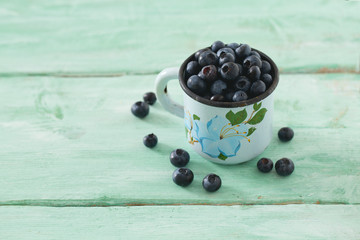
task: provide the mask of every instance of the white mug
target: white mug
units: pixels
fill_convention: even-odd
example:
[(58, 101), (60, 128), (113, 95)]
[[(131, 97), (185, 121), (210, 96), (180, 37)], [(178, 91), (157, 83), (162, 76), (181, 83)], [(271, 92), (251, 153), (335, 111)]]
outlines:
[[(261, 58), (268, 61), (272, 67), (271, 74), (273, 78), (273, 82), (266, 92), (256, 97), (245, 101), (237, 102), (223, 102), (211, 101), (197, 95), (188, 89), (185, 79), (185, 71), (187, 63), (194, 60), (194, 54), (184, 61), (180, 68), (169, 68), (165, 69), (157, 76), (155, 85), (158, 99), (162, 106), (171, 113), (179, 117), (184, 118), (186, 137), (188, 142), (197, 153), (203, 157), (213, 162), (221, 164), (238, 164), (252, 159), (262, 153), (269, 144), (272, 138), (273, 104), (273, 93), (279, 81), (279, 75), (277, 66), (269, 57), (260, 51), (256, 50), (261, 56)], [(179, 79), (180, 86), (184, 92), (184, 105), (177, 104), (168, 96), (167, 89), (167, 82), (175, 79)]]

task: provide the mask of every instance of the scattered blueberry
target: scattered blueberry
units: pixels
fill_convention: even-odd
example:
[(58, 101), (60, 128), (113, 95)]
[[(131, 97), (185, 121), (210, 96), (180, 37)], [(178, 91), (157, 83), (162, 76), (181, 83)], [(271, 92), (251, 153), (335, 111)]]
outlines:
[(216, 53), (219, 58), (221, 54), (221, 53), (226, 52), (224, 53), (229, 53), (235, 56), (235, 54), (234, 50), (228, 47), (224, 47), (224, 48), (219, 49)]
[(253, 50), (250, 52), (250, 55), (254, 55), (261, 59), (261, 57), (259, 53)]
[(278, 136), (281, 141), (286, 142), (290, 141), (294, 136), (294, 131), (290, 128), (288, 127), (285, 127), (281, 128), (278, 132)]
[(271, 69), (271, 66), (269, 62), (265, 60), (263, 60), (262, 63), (261, 69), (260, 69), (262, 73), (263, 74), (270, 73)]
[(241, 90), (237, 91), (236, 91), (233, 96), (232, 100), (234, 101), (232, 102), (239, 102), (245, 100), (249, 99), (248, 98), (247, 94), (243, 91), (239, 91)]
[(223, 94), (226, 90), (227, 89), (227, 85), (224, 81), (220, 80), (216, 80), (211, 86), (210, 89), (211, 93), (215, 95), (219, 94)]
[(191, 61), (187, 64), (186, 68), (186, 72), (188, 76), (197, 75), (201, 69), (201, 67), (197, 61)]
[(202, 95), (206, 92), (207, 87), (205, 81), (198, 76), (196, 75), (194, 75), (190, 77), (187, 82), (187, 86), (188, 86), (190, 90), (197, 94)]
[(258, 80), (254, 82), (250, 88), (250, 94), (253, 96), (257, 96), (265, 92), (266, 91), (266, 87), (265, 83), (260, 80)]
[(218, 190), (221, 186), (221, 180), (219, 176), (215, 174), (210, 174), (206, 176), (205, 176), (202, 182), (202, 184), (205, 190), (209, 192), (214, 192)]
[(152, 133), (148, 135), (147, 135), (143, 138), (143, 142), (146, 147), (151, 148), (155, 147), (157, 145), (158, 139), (156, 135)]
[(144, 102), (145, 102), (150, 105), (153, 105), (156, 101), (157, 99), (155, 93), (152, 92), (148, 92), (144, 94), (143, 97)]
[(214, 95), (209, 99), (212, 101), (217, 101), (221, 102), (225, 100), (224, 96), (219, 94), (215, 95)]
[(141, 101), (137, 101), (139, 102), (134, 103), (131, 108), (131, 111), (136, 117), (143, 118), (147, 116), (149, 112), (149, 105), (146, 103)]
[(230, 43), (226, 45), (228, 47), (234, 50), (235, 51), (240, 45), (237, 43)]
[(222, 52), (219, 57), (219, 64), (220, 66), (227, 62), (235, 62), (235, 58), (233, 54), (225, 52)]
[(194, 175), (192, 171), (190, 169), (186, 168), (177, 168), (173, 173), (172, 178), (174, 182), (175, 183), (180, 186), (186, 187), (187, 186), (193, 181)]
[(243, 44), (241, 45), (235, 50), (236, 54), (237, 57), (241, 60), (242, 60), (249, 56), (251, 51), (251, 47), (247, 44)]
[(177, 149), (173, 151), (172, 151), (170, 155), (170, 161), (172, 164), (173, 165), (177, 167), (183, 167), (187, 165), (190, 159), (190, 156), (188, 152), (182, 149)]
[(264, 173), (267, 173), (271, 171), (273, 167), (273, 163), (271, 159), (267, 158), (261, 158), (257, 163), (257, 167), (259, 170), (260, 171)]
[(238, 65), (232, 62), (229, 62), (222, 65), (220, 73), (222, 78), (226, 80), (233, 80), (237, 78), (239, 74), (239, 69)]
[(236, 81), (234, 85), (234, 87), (236, 90), (240, 90), (246, 92), (250, 89), (251, 83), (248, 78), (244, 76), (240, 76)]
[(281, 176), (287, 176), (291, 174), (294, 170), (295, 167), (293, 161), (291, 159), (285, 158), (283, 158), (279, 160), (275, 163), (275, 168), (277, 173)]
[(259, 67), (257, 66), (251, 66), (248, 71), (248, 77), (253, 80), (259, 80), (260, 78), (261, 72)]
[(211, 46), (211, 50), (214, 52), (216, 52), (220, 49), (225, 47), (225, 44), (221, 41), (215, 41)]
[(252, 55), (248, 56), (245, 60), (244, 59), (243, 66), (249, 69), (252, 66), (257, 66), (261, 68), (262, 64), (262, 62), (260, 58), (254, 55)]
[(207, 51), (205, 51), (200, 54), (198, 61), (200, 65), (201, 66), (203, 67), (207, 65), (214, 65), (216, 64), (218, 60), (218, 56), (213, 52), (209, 50)]
[(198, 76), (207, 82), (214, 82), (217, 77), (217, 67), (214, 65), (206, 65), (208, 66), (204, 66), (199, 73)]
[(261, 78), (261, 79), (266, 85), (268, 88), (272, 83), (272, 77), (271, 75), (266, 73), (267, 74), (263, 74)]

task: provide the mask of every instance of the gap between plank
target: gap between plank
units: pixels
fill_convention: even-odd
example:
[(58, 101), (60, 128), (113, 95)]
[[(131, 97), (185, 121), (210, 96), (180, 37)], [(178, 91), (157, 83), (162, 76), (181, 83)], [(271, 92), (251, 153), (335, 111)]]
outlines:
[[(74, 72), (62, 73), (61, 72), (57, 73), (47, 72), (49, 73), (42, 73), (38, 72), (30, 73), (23, 73), (19, 72), (19, 73), (14, 72), (4, 73), (0, 73), (0, 77), (40, 77), (46, 77), (69, 78), (108, 78), (128, 76), (158, 75), (160, 71), (150, 71), (148, 72), (125, 72), (103, 73), (78, 73)], [(342, 68), (330, 68), (324, 67), (316, 70), (304, 71), (286, 71), (280, 70), (280, 74), (336, 74), (341, 73), (356, 74), (360, 74), (358, 70)]]
[(167, 203), (143, 203), (139, 201), (119, 203), (114, 203), (108, 202), (106, 203), (102, 202), (96, 203), (96, 200), (88, 200), (84, 202), (80, 203), (79, 202), (84, 200), (22, 200), (24, 201), (19, 200), (17, 201), (12, 201), (0, 203), (0, 207), (19, 206), (26, 206), (49, 207), (128, 207), (151, 206), (260, 206), (287, 205), (360, 205), (360, 203), (333, 202), (329, 202), (321, 201), (311, 202), (307, 203), (299, 200), (270, 203), (242, 203), (238, 202), (222, 203)]

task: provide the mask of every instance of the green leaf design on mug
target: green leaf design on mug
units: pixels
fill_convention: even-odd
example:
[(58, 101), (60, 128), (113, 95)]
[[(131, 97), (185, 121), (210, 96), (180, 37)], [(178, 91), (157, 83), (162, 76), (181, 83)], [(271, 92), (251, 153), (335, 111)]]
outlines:
[(243, 110), (236, 113), (232, 112), (232, 110), (229, 111), (226, 115), (226, 117), (230, 122), (233, 126), (241, 123), (246, 119), (247, 115), (246, 109), (243, 109)]
[(187, 127), (185, 127), (186, 139), (188, 136), (188, 131)]
[(249, 136), (257, 129), (255, 127), (251, 127), (248, 131), (247, 137), (248, 136)]
[(228, 157), (224, 156), (221, 152), (218, 157), (218, 159), (225, 161), (227, 158)]
[(255, 103), (253, 106), (254, 111), (257, 111), (261, 108), (262, 102), (258, 103)]
[(200, 116), (199, 118), (196, 114), (193, 114), (193, 119), (196, 120), (200, 120)]
[(248, 121), (248, 124), (253, 125), (255, 125), (261, 122), (264, 118), (267, 111), (266, 107), (261, 109), (255, 114), (255, 116)]

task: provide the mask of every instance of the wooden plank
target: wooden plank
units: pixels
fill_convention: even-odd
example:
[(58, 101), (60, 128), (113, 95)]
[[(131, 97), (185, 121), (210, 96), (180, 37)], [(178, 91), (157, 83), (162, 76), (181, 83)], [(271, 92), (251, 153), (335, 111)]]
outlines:
[(41, 75), (61, 73), (75, 74), (154, 73), (171, 66), (179, 66), (185, 58), (198, 49), (210, 45), (213, 41), (218, 39), (228, 42), (245, 42), (269, 54), (284, 72), (300, 72), (359, 71), (360, 43), (359, 15), (360, 5), (359, 1), (295, 1), (278, 0), (267, 2), (258, 0), (246, 5), (233, 0), (225, 4), (220, 1), (209, 3), (205, 1), (172, 1), (160, 0), (155, 3), (144, 0), (119, 1), (115, 0), (100, 1), (94, 0), (65, 1), (61, 0), (42, 0), (34, 2), (28, 1), (14, 0), (1, 3), (0, 13), (0, 30), (2, 34), (0, 42), (0, 71), (1, 75), (24, 74), (36, 74)]
[[(153, 88), (154, 75), (107, 78), (53, 78), (43, 77), (2, 79), (0, 83), (0, 147), (0, 204), (71, 206), (153, 204), (277, 204), (293, 202), (298, 203), (360, 203), (360, 191), (359, 136), (360, 132), (359, 107), (360, 75), (335, 74), (331, 75), (283, 75), (275, 97), (274, 139), (262, 156), (276, 160), (282, 157), (289, 157), (295, 161), (296, 169), (292, 176), (285, 178), (277, 176), (275, 172), (262, 174), (256, 170), (256, 160), (235, 166), (222, 166), (210, 163), (195, 154), (186, 143), (181, 119), (169, 114), (157, 103), (151, 109), (150, 115), (142, 120), (135, 118), (130, 112), (131, 104), (140, 99), (143, 93)], [(188, 187), (183, 189), (172, 182), (171, 175), (174, 169), (168, 159), (169, 153), (176, 148), (186, 148), (191, 154), (190, 168), (195, 172), (194, 182)], [(201, 187), (201, 179), (210, 172), (220, 174), (224, 184), (217, 193), (208, 194)], [(277, 141), (276, 130), (284, 126), (291, 126), (295, 131), (295, 138), (289, 143), (284, 144)], [(153, 150), (145, 148), (141, 142), (144, 135), (155, 132), (159, 139), (159, 145)], [(168, 88), (179, 99), (181, 93), (175, 82)]]
[(360, 218), (360, 206), (342, 205), (323, 206), (315, 205), (288, 205), (286, 206), (166, 206), (87, 208), (59, 208), (37, 207), (0, 207), (0, 216), (4, 220), (0, 226), (0, 238), (9, 240), (16, 239), (139, 239), (184, 239), (184, 236), (193, 239), (350, 239), (358, 239), (360, 232), (358, 225)]

